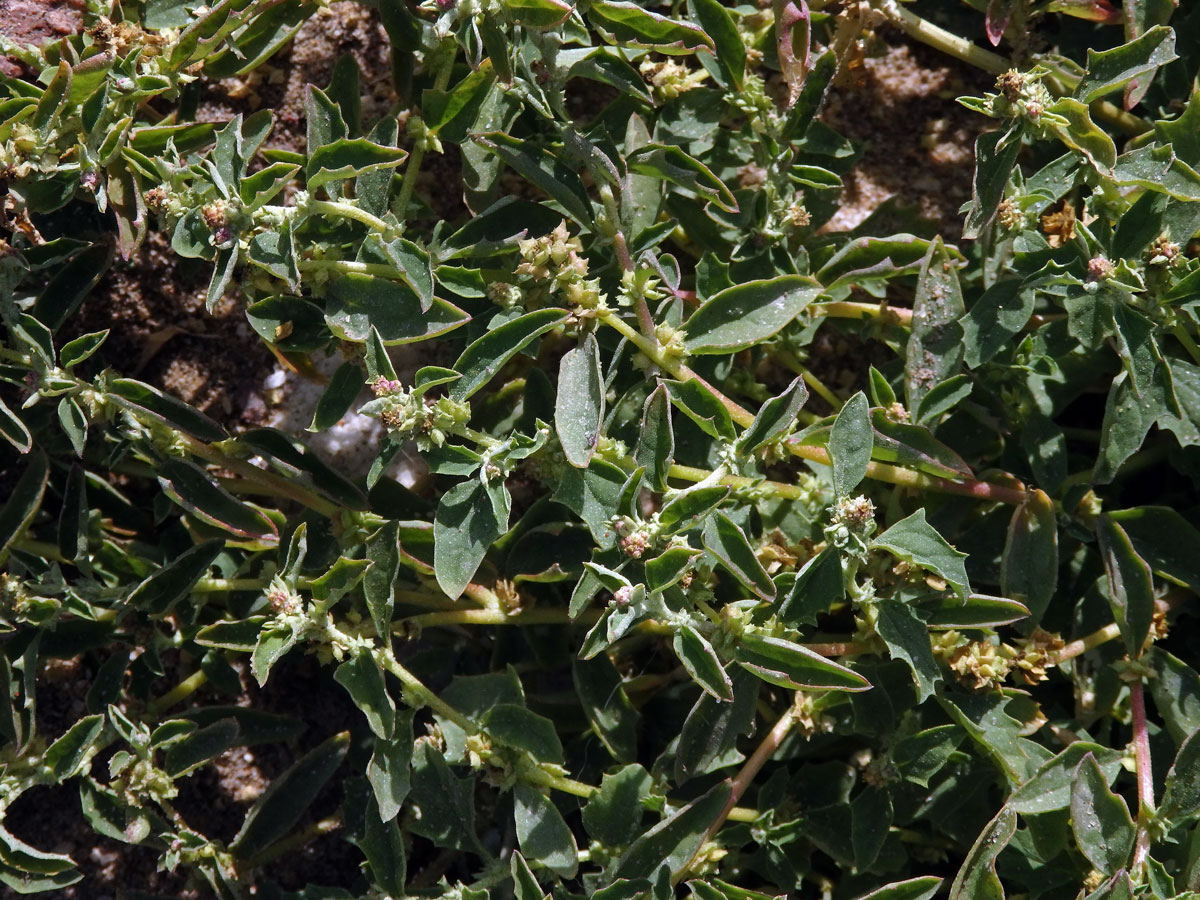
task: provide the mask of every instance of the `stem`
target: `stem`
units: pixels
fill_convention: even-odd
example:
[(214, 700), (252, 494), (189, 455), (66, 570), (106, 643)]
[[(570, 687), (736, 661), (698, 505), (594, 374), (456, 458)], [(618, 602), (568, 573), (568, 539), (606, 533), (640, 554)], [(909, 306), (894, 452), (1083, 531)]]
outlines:
[(213, 578), (201, 578), (191, 589), (192, 593), (213, 593), (237, 591), (260, 591), (265, 589), (270, 583), (268, 579), (258, 578), (237, 578), (233, 579)]
[(696, 850), (672, 880), (676, 882), (684, 877), (688, 870), (704, 847), (716, 835), (763, 766), (774, 754), (795, 724), (795, 704), (790, 702), (788, 707), (732, 781), (730, 795), (724, 807), (713, 822), (707, 828)]
[(407, 698), (413, 701), (413, 705), (426, 706), (444, 718), (456, 725), (468, 734), (476, 734), (481, 730), (475, 723), (440, 698), (397, 661), (390, 647), (374, 654), (376, 660), (387, 671), (401, 681), (407, 691)]
[(898, 319), (900, 324), (906, 326), (910, 325), (913, 313), (910, 308), (889, 306), (885, 303), (872, 304), (848, 301), (835, 301), (816, 305), (813, 310), (830, 318), (844, 318), (860, 320), (872, 318), (893, 316)]
[(923, 19), (892, 0), (885, 0), (876, 6), (889, 20), (911, 38), (939, 50), (964, 62), (996, 75), (1002, 74), (1013, 66), (1003, 57), (979, 47), (967, 40)]
[(367, 225), (371, 228), (384, 234), (390, 234), (396, 230), (392, 225), (351, 203), (343, 201), (310, 200), (307, 205), (306, 210), (312, 213), (353, 220)]
[[(1025, 490), (997, 484), (972, 480), (961, 482), (952, 481), (880, 462), (870, 462), (867, 469), (867, 476), (875, 480), (902, 486), (931, 490), (1013, 505), (1019, 505), (1030, 496)], [(678, 359), (667, 357), (655, 343), (650, 342), (611, 311), (601, 313), (600, 319), (623, 335), (657, 365), (679, 380), (695, 379), (718, 399), (730, 414), (732, 420), (743, 427), (749, 427), (754, 421), (754, 415), (705, 381)], [(826, 448), (802, 445), (789, 441), (784, 444), (793, 455), (826, 465), (832, 465)], [(877, 309), (863, 304), (866, 309)]]
[(781, 351), (776, 353), (776, 358), (788, 368), (803, 378), (804, 382), (836, 412), (840, 410), (843, 404), (842, 400), (807, 368), (800, 361), (795, 355), (788, 351)]
[[(768, 490), (786, 499), (803, 499), (810, 493), (798, 485), (791, 485), (780, 482), (759, 480), (747, 477), (725, 474), (717, 478), (717, 483), (735, 488), (749, 490)], [(676, 464), (672, 464), (668, 471), (668, 476), (692, 482), (700, 482), (710, 477), (713, 473), (707, 470)]]
[(311, 825), (307, 828), (279, 841), (241, 865), (243, 869), (250, 869), (262, 866), (292, 851), (303, 847), (319, 837), (341, 829), (344, 824), (340, 814), (334, 814)]
[(1115, 623), (1111, 623), (1097, 631), (1080, 639), (1075, 640), (1065, 645), (1055, 658), (1055, 663), (1059, 664), (1084, 653), (1094, 648), (1120, 636), (1119, 626)]
[(208, 681), (206, 673), (201, 669), (186, 678), (157, 700), (151, 702), (147, 709), (153, 714), (159, 714), (185, 699), (191, 695)]
[[(418, 175), (426, 150), (425, 142), (423, 141), (413, 148), (411, 156), (406, 164), (399, 197), (395, 208), (401, 217), (405, 217), (415, 186)], [(457, 45), (449, 38), (439, 49), (439, 55), (443, 57), (435, 78), (433, 90), (437, 92), (446, 91), (456, 56)]]
[(1172, 330), (1173, 335), (1183, 346), (1186, 351), (1195, 363), (1200, 364), (1200, 349), (1190, 335), (1182, 325), (1176, 325)]
[(1135, 872), (1139, 871), (1147, 860), (1150, 847), (1151, 837), (1149, 826), (1155, 808), (1154, 791), (1143, 683), (1140, 677), (1130, 685), (1133, 736), (1138, 788), (1138, 825), (1134, 854), (1131, 868)]
[(297, 261), (297, 266), (300, 271), (325, 270), (370, 275), (404, 281), (405, 275), (394, 266), (377, 263), (365, 263), (347, 260), (321, 259), (301, 259)]

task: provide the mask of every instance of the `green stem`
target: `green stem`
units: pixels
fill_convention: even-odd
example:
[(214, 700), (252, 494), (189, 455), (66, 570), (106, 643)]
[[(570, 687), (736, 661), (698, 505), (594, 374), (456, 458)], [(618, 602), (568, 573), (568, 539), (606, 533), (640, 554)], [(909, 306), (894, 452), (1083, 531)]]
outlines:
[(775, 354), (777, 359), (793, 372), (801, 376), (806, 384), (831, 407), (834, 412), (839, 411), (843, 404), (842, 400), (807, 368), (800, 361), (791, 351), (781, 350)]
[(297, 261), (297, 266), (300, 271), (311, 271), (320, 270), (362, 274), (398, 280), (402, 280), (406, 278), (405, 274), (394, 266), (377, 263), (365, 263), (347, 260), (321, 259), (301, 259)]
[(999, 55), (979, 47), (973, 43), (923, 19), (893, 0), (883, 0), (875, 7), (911, 38), (941, 51), (970, 65), (996, 75), (1002, 74), (1013, 66), (1010, 61)]
[[(896, 485), (965, 496), (981, 500), (1018, 505), (1030, 496), (1023, 489), (975, 480), (958, 482), (874, 461), (868, 464), (867, 477)], [(610, 310), (602, 313), (599, 319), (623, 335), (658, 366), (680, 380), (696, 379), (717, 398), (728, 411), (733, 421), (743, 427), (749, 427), (754, 421), (754, 415), (701, 378), (678, 359), (666, 356), (656, 343), (650, 342)], [(785, 445), (793, 455), (826, 465), (832, 465), (826, 448), (805, 445), (789, 440)]]
[(1119, 626), (1115, 623), (1111, 623), (1089, 635), (1066, 644), (1058, 653), (1055, 658), (1055, 663), (1059, 664), (1084, 653), (1111, 640), (1117, 639), (1120, 635)]
[(456, 725), (468, 734), (476, 734), (481, 730), (474, 722), (444, 701), (397, 661), (390, 648), (386, 648), (374, 654), (376, 661), (387, 671), (398, 679), (404, 687), (408, 697), (417, 706), (428, 707), (443, 718)]
[(151, 714), (159, 714), (189, 697), (208, 681), (207, 675), (201, 668), (186, 678), (164, 695), (149, 704), (148, 709)]
[[(413, 147), (411, 156), (406, 163), (400, 192), (395, 208), (401, 217), (406, 217), (408, 207), (415, 189), (415, 185), (426, 150), (426, 145), (424, 141)], [(433, 91), (444, 92), (448, 85), (457, 53), (457, 43), (450, 37), (439, 49), (439, 66), (434, 82)]]
[(1200, 348), (1191, 336), (1182, 325), (1176, 325), (1172, 330), (1172, 334), (1180, 343), (1195, 363), (1200, 365)]
[(255, 856), (241, 864), (240, 868), (249, 869), (260, 867), (293, 851), (304, 847), (318, 838), (341, 829), (344, 823), (339, 813), (317, 821), (306, 828), (279, 841)]
[(910, 308), (889, 306), (885, 303), (873, 304), (848, 301), (835, 301), (816, 305), (811, 308), (815, 314), (820, 314), (830, 318), (845, 318), (859, 320), (874, 318), (895, 317), (900, 325), (910, 326), (913, 313)]
[[(787, 484), (780, 482), (754, 479), (748, 477), (725, 474), (718, 477), (717, 483), (744, 490), (766, 490), (786, 499), (800, 500), (807, 498), (810, 492), (800, 486)], [(692, 482), (700, 482), (712, 476), (712, 471), (677, 464), (673, 464), (668, 471), (668, 476)]]
[(308, 212), (318, 214), (357, 221), (385, 235), (391, 234), (396, 230), (393, 226), (354, 204), (344, 201), (314, 200), (309, 201), (306, 208)]

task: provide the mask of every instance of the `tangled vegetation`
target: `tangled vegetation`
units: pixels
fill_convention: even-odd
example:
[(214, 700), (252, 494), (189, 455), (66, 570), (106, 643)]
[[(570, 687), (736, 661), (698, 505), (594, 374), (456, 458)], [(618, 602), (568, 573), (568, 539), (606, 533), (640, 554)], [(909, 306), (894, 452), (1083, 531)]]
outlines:
[[(392, 48), (396, 109), (364, 122), (357, 68), (343, 59), (330, 84), (308, 88), (306, 152), (263, 148), (274, 122), (266, 110), (214, 124), (194, 120), (198, 85), (261, 68), (318, 7), (309, 0), (88, 0), (86, 30), (41, 48), (0, 43), (28, 74), (0, 79), (0, 168), (6, 187), (0, 248), (0, 626), (0, 814), (69, 790), (96, 836), (151, 852), (187, 896), (305, 898), (725, 898), (1180, 898), (1200, 896), (1200, 654), (1189, 630), (1200, 578), (1200, 319), (1200, 6), (1155, 0), (974, 0), (958, 14), (998, 49), (970, 43), (895, 1), (727, 6), (719, 1), (378, 0)], [(94, 361), (107, 331), (62, 337), (104, 271), (153, 231), (165, 232), (175, 254), (210, 263), (209, 307), (233, 295), (256, 333), (289, 368), (341, 354), (310, 428), (321, 432), (356, 409), (387, 430), (366, 477), (350, 478), (277, 429), (231, 430), (165, 392)], [(974, 190), (958, 245), (894, 207), (845, 233), (824, 231), (857, 150), (817, 117), (832, 78), (855, 65), (885, 23), (997, 76), (995, 92), (959, 100), (993, 122), (977, 141)], [(181, 803), (196, 778), (230, 750), (271, 745), (289, 760), (230, 835), (201, 833)], [(297, 678), (305, 655), (357, 711), (350, 730), (323, 732), (247, 701), (248, 684)], [(29, 843), (12, 814), (0, 826), (0, 882), (18, 893), (63, 891), (82, 877), (76, 858)], [(47, 665), (81, 659), (90, 678), (85, 713), (61, 733), (46, 733), (37, 704)], [(316, 840), (349, 843), (361, 864), (339, 884), (281, 884), (279, 871)], [(415, 188), (422, 161), (454, 151), (470, 215), (436, 221)], [(428, 468), (434, 491), (408, 491), (393, 477), (395, 459), (410, 451)], [(831, 380), (813, 349), (829, 336), (843, 344), (848, 381)], [(596, 106), (584, 120), (567, 103), (582, 90)]]

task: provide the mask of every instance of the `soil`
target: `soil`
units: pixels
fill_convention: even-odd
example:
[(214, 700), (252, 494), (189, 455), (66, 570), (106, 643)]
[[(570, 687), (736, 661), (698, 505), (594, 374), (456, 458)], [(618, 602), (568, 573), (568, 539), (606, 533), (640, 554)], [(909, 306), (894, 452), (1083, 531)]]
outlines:
[[(953, 101), (955, 96), (988, 88), (989, 80), (893, 32), (878, 33), (878, 52), (831, 92), (824, 122), (862, 146), (861, 156), (845, 183), (842, 207), (825, 230), (850, 230), (889, 196), (910, 205), (952, 240), (960, 234), (960, 206), (971, 196), (972, 144), (983, 123)], [(203, 310), (209, 267), (174, 255), (164, 237), (153, 232), (135, 256), (112, 267), (71, 322), (71, 335), (110, 328), (98, 361), (174, 393), (235, 430), (274, 420), (264, 383), (277, 364), (246, 323), (234, 292), (211, 314)], [(350, 53), (360, 66), (365, 121), (400, 109), (390, 85), (389, 43), (375, 11), (347, 0), (324, 7), (299, 33), (293, 45), (250, 76), (205, 85), (198, 118), (216, 122), (266, 106), (276, 111), (276, 127), (267, 146), (302, 151), (305, 143), (304, 98), (306, 84), (326, 85), (338, 57)], [(297, 716), (308, 726), (296, 744), (235, 748), (182, 782), (176, 807), (183, 818), (205, 833), (228, 841), (263, 788), (306, 750), (349, 725), (351, 708), (340, 689), (318, 675), (314, 659), (286, 659), (263, 691), (241, 671), (242, 693), (232, 698), (205, 687), (194, 699), (200, 703), (236, 703)], [(95, 835), (82, 817), (74, 788), (30, 790), (9, 809), (4, 825), (35, 846), (72, 855), (86, 875), (83, 882), (56, 895), (63, 898), (106, 898), (140, 890), (189, 900), (208, 896), (171, 873), (155, 871), (156, 853)], [(358, 854), (336, 834), (323, 837), (263, 873), (291, 890), (309, 883), (352, 886), (358, 877)], [(82, 715), (97, 661), (89, 657), (58, 662), (39, 674), (39, 718), (45, 734), (58, 735)], [(83, 0), (0, 0), (0, 28), (13, 39), (36, 44), (81, 28)], [(454, 220), (465, 215), (457, 151), (426, 159), (417, 191), (438, 219)], [(850, 347), (836, 331), (823, 332), (814, 349), (814, 368), (837, 389), (859, 382), (875, 348)], [(197, 661), (171, 658), (156, 696), (193, 669)], [(340, 797), (329, 787), (308, 813), (307, 824), (335, 810)], [(19, 74), (20, 64), (0, 57), (0, 72)], [(100, 759), (93, 769), (102, 778), (108, 760)], [(862, 363), (851, 371), (844, 368), (847, 357)]]

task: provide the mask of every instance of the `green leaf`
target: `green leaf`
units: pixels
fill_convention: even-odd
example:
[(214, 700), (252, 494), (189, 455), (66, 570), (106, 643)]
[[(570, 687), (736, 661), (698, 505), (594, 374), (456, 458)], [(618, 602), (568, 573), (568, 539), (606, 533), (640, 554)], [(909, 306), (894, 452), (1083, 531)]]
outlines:
[(916, 411), (915, 417), (917, 424), (932, 424), (946, 414), (955, 410), (959, 404), (968, 398), (973, 390), (974, 384), (968, 375), (960, 374), (950, 377), (940, 382), (923, 395)]
[(910, 668), (916, 681), (918, 702), (922, 702), (931, 695), (941, 679), (941, 672), (933, 655), (925, 622), (916, 614), (911, 606), (901, 601), (888, 598), (876, 601), (877, 618), (876, 630), (887, 646), (892, 657), (902, 659)]
[(1015, 812), (1006, 804), (985, 827), (968, 853), (951, 887), (949, 896), (950, 900), (1004, 900), (1005, 892), (995, 870), (996, 859), (1009, 843), (1016, 831), (1017, 818)]
[(676, 631), (673, 642), (675, 653), (693, 680), (703, 690), (718, 700), (733, 701), (732, 683), (719, 658), (709, 642), (690, 626), (684, 625)]
[(1138, 147), (1123, 154), (1116, 160), (1113, 175), (1118, 184), (1136, 186), (1168, 195), (1178, 200), (1189, 202), (1200, 201), (1200, 174), (1191, 166), (1176, 157), (1172, 147), (1153, 144)]
[(846, 402), (835, 418), (829, 438), (828, 451), (832, 459), (834, 494), (839, 497), (847, 497), (866, 476), (872, 452), (874, 434), (869, 416), (868, 402), (864, 393), (859, 391)]
[(226, 718), (211, 723), (192, 732), (170, 746), (164, 757), (165, 771), (175, 778), (184, 776), (210, 761), (236, 743), (239, 730), (238, 723), (233, 718)]
[(657, 491), (665, 491), (667, 487), (667, 478), (674, 454), (674, 436), (670, 413), (671, 399), (666, 387), (660, 383), (647, 397), (643, 410), (634, 457), (636, 464), (646, 469), (646, 479), (651, 488)]
[(971, 593), (964, 602), (952, 594), (940, 594), (920, 600), (918, 605), (926, 625), (932, 628), (990, 628), (1012, 623), (1028, 617), (1031, 613), (1025, 605), (1013, 599)]
[(808, 390), (802, 377), (797, 377), (779, 396), (771, 398), (762, 404), (752, 424), (739, 436), (736, 447), (742, 453), (754, 453), (765, 445), (788, 434), (793, 427), (800, 412), (808, 398)]
[(1014, 279), (1006, 279), (993, 284), (974, 302), (959, 323), (963, 331), (964, 359), (969, 368), (975, 368), (991, 360), (1016, 335), (1024, 328), (1033, 312), (1035, 304), (1035, 291), (1024, 288), (1024, 282)]
[(101, 715), (91, 715), (80, 719), (46, 749), (42, 759), (56, 782), (61, 782), (80, 773), (90, 757), (101, 749), (100, 737), (104, 729), (105, 716)]
[(1046, 108), (1046, 112), (1065, 119), (1067, 124), (1057, 126), (1055, 130), (1059, 138), (1069, 147), (1083, 154), (1101, 175), (1112, 175), (1117, 161), (1117, 152), (1113, 138), (1092, 120), (1088, 105), (1070, 97), (1062, 97)]
[(914, 413), (920, 408), (923, 398), (939, 384), (957, 373), (964, 355), (962, 328), (958, 321), (965, 312), (958, 276), (951, 256), (939, 238), (931, 244), (922, 262), (914, 301), (911, 329), (906, 351), (905, 378), (906, 403), (910, 412)]
[(548, 150), (500, 132), (492, 132), (481, 135), (471, 135), (475, 141), (496, 155), (520, 175), (555, 200), (576, 223), (589, 228), (593, 220), (591, 201), (576, 171), (565, 164)]
[(343, 732), (327, 740), (305, 755), (274, 780), (257, 800), (248, 812), (241, 828), (229, 846), (238, 859), (248, 860), (259, 854), (285, 835), (297, 822), (338, 767), (345, 755), (349, 742), (349, 735)]
[(386, 823), (397, 816), (411, 788), (410, 768), (414, 747), (412, 710), (400, 710), (395, 713), (391, 739), (376, 739), (374, 749), (367, 767), (366, 775), (372, 789), (380, 819)]
[(553, 722), (520, 705), (502, 703), (491, 707), (481, 721), (482, 728), (496, 741), (503, 745), (528, 752), (538, 762), (561, 765), (564, 761), (562, 744), (555, 729)]
[(904, 561), (932, 572), (943, 578), (964, 603), (970, 590), (964, 561), (967, 555), (956, 550), (925, 520), (925, 509), (921, 509), (894, 525), (874, 540), (871, 545), (873, 549), (884, 549)]
[[(258, 633), (251, 660), (251, 670), (260, 686), (264, 685), (273, 666), (287, 654), (295, 645), (298, 639), (296, 631), (293, 627), (281, 625), (269, 625)], [(231, 638), (239, 639), (243, 637), (245, 629), (235, 629), (232, 635), (219, 631), (205, 635), (209, 646), (232, 646)]]
[(756, 705), (762, 683), (753, 673), (740, 667), (733, 667), (730, 672), (733, 696), (733, 703), (722, 701), (707, 693), (702, 693), (688, 715), (680, 732), (675, 754), (674, 776), (678, 783), (725, 767), (739, 764), (744, 758), (736, 746), (738, 736), (752, 733), (755, 726)]
[(16, 448), (19, 453), (26, 454), (31, 450), (33, 445), (31, 433), (20, 418), (0, 399), (0, 435)]
[(407, 857), (404, 838), (398, 823), (382, 817), (376, 800), (365, 788), (361, 779), (348, 779), (343, 800), (343, 817), (347, 832), (347, 839), (361, 850), (365, 858), (370, 879), (374, 886), (391, 896), (402, 896), (405, 892), (405, 884), (407, 873)]
[(808, 276), (785, 275), (774, 278), (740, 284), (721, 291), (707, 300), (687, 321), (685, 345), (691, 354), (726, 354), (751, 347), (779, 332), (802, 312), (821, 292), (821, 285)]
[(352, 701), (364, 715), (372, 732), (378, 737), (386, 740), (392, 737), (396, 711), (395, 704), (387, 690), (382, 671), (377, 665), (370, 652), (365, 651), (356, 654), (338, 666), (333, 677), (349, 694)]
[(160, 465), (158, 481), (165, 494), (198, 519), (239, 537), (275, 542), (279, 537), (274, 523), (261, 513), (244, 504), (209, 477), (206, 472), (194, 464), (181, 459), (170, 459)]
[(504, 5), (514, 23), (530, 28), (541, 29), (549, 28), (559, 25), (573, 10), (572, 6), (560, 0), (504, 0)]
[(992, 222), (1005, 193), (1010, 176), (1015, 166), (1022, 144), (1018, 136), (999, 130), (983, 132), (975, 140), (975, 168), (971, 202), (963, 229), (963, 238), (976, 240)]
[(441, 497), (434, 520), (434, 568), (438, 584), (447, 596), (457, 599), (470, 582), (491, 545), (508, 529), (507, 515), (502, 519), (498, 518), (487, 488), (476, 479), (458, 483)]
[(1072, 826), (1079, 849), (1095, 868), (1106, 875), (1112, 874), (1126, 865), (1133, 847), (1136, 829), (1124, 800), (1109, 789), (1108, 782), (1094, 756), (1089, 753), (1082, 758), (1076, 770), (1072, 786), (1070, 803)]
[(673, 872), (679, 871), (692, 857), (700, 845), (706, 829), (724, 807), (730, 794), (730, 784), (726, 782), (716, 785), (703, 795), (640, 835), (617, 861), (613, 871), (613, 878), (649, 878), (664, 864)]
[(1109, 515), (1101, 515), (1096, 521), (1096, 531), (1108, 579), (1109, 601), (1129, 654), (1134, 659), (1140, 657), (1149, 632), (1155, 607), (1154, 592), (1150, 567), (1135, 551), (1125, 531)]
[(1147, 682), (1156, 707), (1173, 739), (1180, 745), (1188, 735), (1200, 728), (1200, 674), (1176, 657), (1158, 647), (1152, 647), (1143, 658), (1156, 675)]
[(1086, 70), (1072, 95), (1084, 103), (1091, 103), (1109, 93), (1122, 89), (1140, 76), (1152, 72), (1178, 58), (1175, 52), (1175, 34), (1170, 28), (1160, 25), (1149, 29), (1130, 42), (1110, 50), (1098, 51), (1088, 48)]
[(1008, 529), (1001, 562), (1001, 593), (1027, 605), (1035, 623), (1040, 621), (1047, 609), (1056, 589), (1058, 574), (1058, 552), (1057, 521), (1052, 501), (1042, 490), (1034, 490), (1025, 501), (1014, 510)]
[(641, 765), (631, 764), (603, 777), (600, 788), (592, 797), (582, 811), (583, 824), (591, 838), (607, 846), (621, 846), (630, 842), (642, 832), (641, 823), (645, 809), (643, 803), (651, 794), (653, 783), (650, 776)]
[(554, 804), (544, 794), (521, 781), (513, 790), (515, 823), (518, 841), (522, 854), (527, 858), (541, 864), (563, 878), (573, 878), (578, 868), (578, 849), (573, 835)]
[(724, 514), (717, 512), (707, 520), (702, 536), (703, 545), (745, 588), (764, 600), (771, 601), (775, 596), (774, 584), (755, 554), (741, 528)]
[(733, 91), (741, 91), (744, 83), (746, 56), (746, 46), (728, 9), (717, 0), (688, 0), (688, 11), (691, 17), (713, 41), (715, 50), (712, 56), (712, 68), (708, 64), (708, 57), (701, 57), (701, 61), (711, 73), (715, 68), (714, 79), (719, 75), (723, 87)]
[(659, 511), (659, 523), (662, 535), (667, 536), (685, 531), (704, 521), (712, 521), (705, 518), (729, 497), (732, 489), (721, 485), (704, 486), (696, 485), (674, 493)]
[(539, 310), (522, 315), (488, 332), (469, 345), (463, 352), (452, 367), (464, 376), (452, 384), (449, 393), (456, 400), (466, 400), (493, 378), (507, 362), (536, 338), (563, 323), (568, 316), (565, 310), (552, 308)]
[(1195, 591), (1200, 588), (1200, 531), (1175, 510), (1164, 506), (1144, 506), (1110, 513), (1110, 518), (1125, 532), (1138, 556), (1147, 562), (1155, 573), (1170, 581)]
[(387, 523), (367, 541), (367, 557), (375, 563), (365, 574), (363, 580), (363, 591), (372, 622), (378, 634), (383, 635), (390, 632), (394, 601), (394, 585), (399, 575), (401, 563), (399, 548), (399, 524), (393, 521)]
[(817, 615), (828, 611), (844, 599), (845, 589), (841, 558), (836, 548), (827, 547), (806, 562), (799, 572), (789, 593), (780, 606), (778, 613), (780, 620), (791, 625), (805, 624), (816, 625)]
[(345, 415), (363, 388), (364, 381), (361, 369), (352, 362), (348, 361), (341, 364), (331, 377), (314, 411), (312, 419), (306, 430), (310, 432), (320, 432), (325, 431), (337, 424)]
[(1183, 743), (1167, 775), (1160, 814), (1165, 820), (1175, 822), (1184, 819), (1191, 819), (1200, 814), (1200, 731), (1192, 733)]
[(737, 212), (738, 206), (736, 199), (725, 183), (703, 164), (676, 146), (651, 143), (637, 149), (626, 157), (626, 163), (630, 173), (658, 179), (691, 191), (711, 201), (726, 212)]
[(325, 321), (331, 331), (342, 340), (365, 343), (375, 329), (385, 345), (406, 344), (440, 336), (466, 323), (471, 317), (458, 307), (440, 298), (434, 298), (427, 311), (423, 310), (421, 296), (406, 282), (355, 273), (340, 273), (327, 284)]
[(873, 686), (861, 675), (798, 644), (781, 638), (769, 637), (747, 632), (739, 637), (735, 649), (735, 660), (768, 683), (795, 690), (866, 691)]
[(851, 820), (851, 837), (854, 865), (857, 870), (867, 870), (874, 864), (887, 838), (893, 819), (893, 807), (888, 791), (884, 788), (866, 787), (848, 804)]
[(857, 900), (930, 900), (942, 884), (942, 879), (934, 876), (924, 876), (891, 883), (862, 896)]
[(605, 388), (601, 369), (599, 346), (593, 334), (588, 334), (580, 344), (565, 354), (560, 364), (555, 413), (555, 426), (564, 454), (573, 466), (587, 468), (599, 440), (605, 405)]
[(606, 654), (600, 654), (589, 660), (572, 659), (572, 680), (584, 712), (593, 731), (614, 759), (620, 762), (631, 762), (636, 759), (639, 724), (638, 714), (625, 691), (620, 674)]
[(129, 379), (115, 378), (110, 381), (108, 390), (150, 414), (165, 424), (206, 442), (218, 442), (226, 439), (228, 435), (223, 428), (207, 416), (179, 400), (149, 385)]
[(199, 579), (206, 575), (224, 548), (224, 540), (213, 539), (191, 547), (176, 556), (141, 582), (130, 594), (126, 600), (128, 607), (139, 609), (152, 616), (167, 615), (180, 600), (189, 595)]
[(815, 274), (816, 279), (829, 291), (838, 286), (855, 283), (865, 279), (884, 279), (917, 272), (933, 246), (930, 241), (907, 234), (898, 234), (882, 238), (857, 238), (847, 243), (825, 262)]
[(688, 54), (700, 48), (713, 52), (715, 48), (712, 39), (696, 26), (651, 12), (632, 2), (625, 0), (593, 0), (587, 11), (587, 19), (609, 42), (617, 45), (649, 48), (668, 55)]
[(731, 441), (735, 439), (735, 432), (731, 415), (728, 409), (709, 387), (695, 377), (683, 382), (667, 381), (662, 382), (668, 387), (672, 402), (676, 406), (703, 431), (712, 437)]
[(1023, 815), (1034, 815), (1068, 808), (1071, 802), (1072, 788), (1080, 761), (1089, 754), (1096, 760), (1107, 784), (1113, 780), (1121, 770), (1122, 752), (1086, 741), (1077, 741), (1042, 765), (1037, 772), (1010, 794), (1009, 804), (1015, 811)]

